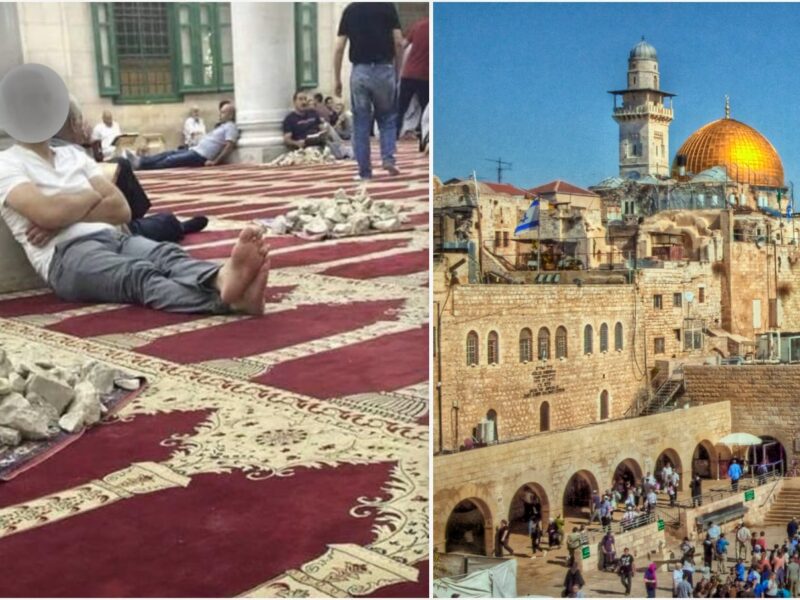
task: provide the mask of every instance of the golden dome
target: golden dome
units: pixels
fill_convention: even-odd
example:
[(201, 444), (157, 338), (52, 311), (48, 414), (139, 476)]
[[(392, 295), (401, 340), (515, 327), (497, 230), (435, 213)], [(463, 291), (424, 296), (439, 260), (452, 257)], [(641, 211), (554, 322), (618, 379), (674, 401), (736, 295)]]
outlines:
[(739, 121), (727, 117), (712, 122), (700, 128), (687, 139), (677, 152), (672, 168), (673, 176), (678, 175), (677, 155), (684, 155), (686, 159), (686, 172), (695, 175), (714, 166), (720, 166), (725, 168), (730, 179), (737, 182), (774, 187), (784, 187), (784, 174), (781, 158), (770, 142), (755, 129)]

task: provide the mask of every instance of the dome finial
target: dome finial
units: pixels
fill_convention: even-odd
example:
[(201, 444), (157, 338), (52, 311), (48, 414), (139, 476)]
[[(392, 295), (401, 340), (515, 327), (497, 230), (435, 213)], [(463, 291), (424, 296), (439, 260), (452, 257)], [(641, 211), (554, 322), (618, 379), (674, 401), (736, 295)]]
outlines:
[(729, 96), (725, 94), (725, 118), (728, 119), (730, 118), (730, 107)]

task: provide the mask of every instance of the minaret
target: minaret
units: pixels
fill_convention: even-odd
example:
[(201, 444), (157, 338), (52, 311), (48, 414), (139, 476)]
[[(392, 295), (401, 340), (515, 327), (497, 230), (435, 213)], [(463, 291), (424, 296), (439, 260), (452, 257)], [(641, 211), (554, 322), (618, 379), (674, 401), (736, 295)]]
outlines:
[[(619, 125), (619, 153), (620, 176), (624, 178), (638, 179), (646, 175), (669, 176), (670, 170), (669, 147), (669, 125), (673, 119), (672, 98), (676, 95), (659, 89), (659, 77), (658, 60), (656, 50), (643, 39), (630, 51), (628, 63), (627, 89), (610, 91), (614, 98), (613, 118)], [(618, 99), (621, 95), (622, 104), (618, 106)], [(665, 105), (665, 99), (669, 99), (669, 106)]]

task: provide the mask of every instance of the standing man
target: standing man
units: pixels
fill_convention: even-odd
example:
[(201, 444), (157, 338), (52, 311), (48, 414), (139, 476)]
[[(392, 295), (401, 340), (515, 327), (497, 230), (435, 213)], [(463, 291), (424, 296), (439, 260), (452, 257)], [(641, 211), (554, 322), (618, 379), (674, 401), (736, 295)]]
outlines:
[(797, 532), (799, 527), (797, 517), (793, 517), (791, 521), (787, 525), (787, 535), (790, 540), (794, 537)]
[(510, 554), (512, 555), (515, 553), (508, 543), (508, 539), (510, 534), (510, 529), (507, 521), (502, 519), (501, 525), (497, 530), (495, 544), (495, 557), (503, 557), (503, 548)]
[(574, 564), (576, 561), (577, 553), (580, 548), (582, 543), (581, 536), (577, 527), (573, 527), (572, 533), (567, 536), (567, 547), (569, 555), (568, 564)]
[(737, 459), (733, 459), (731, 465), (729, 466), (727, 474), (730, 479), (731, 483), (731, 488), (733, 492), (738, 491), (738, 482), (742, 475), (742, 471), (741, 467), (738, 463)]
[(719, 538), (716, 543), (716, 556), (718, 564), (718, 569), (721, 575), (726, 574), (727, 558), (727, 550), (729, 543), (725, 537), (725, 533), (721, 533)]
[(700, 476), (696, 475), (692, 480), (690, 486), (692, 497), (692, 507), (697, 506), (702, 506), (702, 484)]
[(750, 531), (743, 522), (737, 527), (736, 534), (736, 558), (747, 558), (746, 550), (750, 543), (751, 532)]
[(113, 157), (115, 150), (113, 143), (117, 137), (121, 135), (121, 129), (118, 123), (114, 121), (111, 111), (105, 110), (102, 114), (102, 121), (95, 126), (92, 132), (91, 139), (93, 142), (100, 141), (104, 161), (107, 161)]
[(602, 502), (599, 494), (597, 490), (593, 490), (591, 501), (591, 509), (589, 523), (593, 523), (596, 520), (600, 521), (600, 507)]
[(369, 132), (374, 112), (379, 127), (382, 167), (391, 175), (399, 175), (395, 159), (397, 127), (397, 106), (396, 99), (397, 79), (402, 58), (402, 34), (398, 14), (393, 3), (366, 3), (352, 2), (344, 10), (339, 27), (334, 59), (335, 95), (340, 97), (342, 92), (341, 70), (345, 47), (350, 42), (349, 56), (352, 66), (350, 85), (354, 126), (353, 145), (359, 168), (358, 178), (364, 180), (372, 178)]
[(626, 547), (619, 559), (619, 573), (621, 582), (625, 589), (625, 595), (629, 597), (631, 590), (631, 578), (634, 571), (634, 560), (627, 547)]
[(416, 95), (422, 113), (428, 105), (429, 99), (429, 18), (425, 17), (412, 26), (405, 41), (405, 47), (411, 47), (403, 67), (400, 89), (399, 107), (397, 125), (398, 138), (402, 130), (403, 121), (412, 99)]

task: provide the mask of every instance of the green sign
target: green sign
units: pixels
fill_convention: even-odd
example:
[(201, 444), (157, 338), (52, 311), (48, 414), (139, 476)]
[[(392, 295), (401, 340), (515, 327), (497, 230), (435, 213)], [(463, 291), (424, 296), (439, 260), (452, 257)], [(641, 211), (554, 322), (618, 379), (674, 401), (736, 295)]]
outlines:
[(590, 557), (590, 547), (588, 546), (583, 546), (582, 549), (582, 559), (589, 559)]
[(659, 519), (657, 523), (658, 529), (658, 531), (663, 531), (665, 527), (665, 525), (663, 519)]
[(751, 490), (746, 490), (744, 493), (744, 500), (747, 501), (753, 501), (755, 498), (755, 490), (753, 489), (749, 489)]

